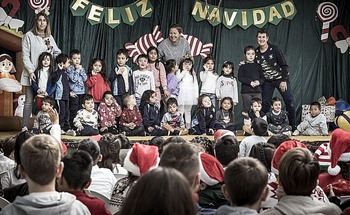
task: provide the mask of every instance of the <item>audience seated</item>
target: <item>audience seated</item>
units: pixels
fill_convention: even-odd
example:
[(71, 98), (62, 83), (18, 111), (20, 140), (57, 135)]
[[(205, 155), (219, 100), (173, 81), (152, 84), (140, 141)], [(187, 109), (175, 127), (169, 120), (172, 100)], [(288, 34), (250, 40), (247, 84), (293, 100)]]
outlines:
[(91, 197), (82, 191), (90, 186), (91, 180), (91, 173), (93, 162), (92, 158), (86, 151), (79, 150), (63, 157), (62, 161), (64, 165), (64, 168), (62, 173), (62, 177), (57, 180), (57, 186), (59, 191), (63, 192), (67, 192), (72, 194), (87, 207), (92, 215), (111, 215), (110, 211), (106, 210), (105, 202), (95, 197)]
[(21, 159), (20, 170), (21, 175), (25, 178), (28, 184), (29, 195), (17, 197), (13, 203), (5, 207), (1, 212), (1, 214), (34, 214), (38, 215), (55, 214), (64, 214), (68, 215), (77, 214), (90, 214), (89, 210), (73, 195), (68, 193), (60, 193), (55, 191), (55, 187), (56, 177), (60, 179), (64, 166), (61, 161), (62, 155), (62, 149), (58, 142), (52, 136), (41, 134), (30, 138), (23, 143), (20, 154)]
[(225, 136), (220, 138), (217, 142), (215, 146), (215, 151), (216, 157), (223, 166), (224, 167), (226, 167), (228, 164), (239, 156), (239, 145), (237, 139), (235, 138), (236, 137), (231, 135), (227, 135)]
[(92, 182), (91, 183), (87, 190), (92, 191), (101, 195), (108, 200), (111, 198), (113, 189), (117, 181), (113, 174), (111, 170), (106, 168), (101, 168), (96, 164), (102, 160), (102, 157), (98, 143), (94, 140), (90, 138), (82, 140), (79, 144), (78, 149), (78, 150), (82, 150), (88, 152), (92, 158), (93, 160), (93, 165), (91, 175)]

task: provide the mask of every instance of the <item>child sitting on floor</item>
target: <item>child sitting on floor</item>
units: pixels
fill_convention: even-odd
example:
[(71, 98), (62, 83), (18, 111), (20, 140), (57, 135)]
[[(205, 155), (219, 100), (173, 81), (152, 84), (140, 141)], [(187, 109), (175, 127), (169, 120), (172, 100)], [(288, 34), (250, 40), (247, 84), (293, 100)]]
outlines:
[(211, 100), (209, 96), (205, 94), (202, 94), (198, 99), (198, 104), (196, 117), (195, 118), (192, 122), (193, 127), (191, 128), (190, 133), (191, 134), (195, 134), (200, 135), (202, 134), (213, 135), (216, 122), (215, 115), (215, 109), (212, 105), (212, 104)]
[(277, 97), (273, 97), (271, 101), (271, 106), (272, 110), (266, 114), (267, 118), (268, 126), (268, 132), (270, 136), (274, 134), (281, 133), (285, 134), (289, 136), (291, 135), (291, 132), (292, 128), (289, 124), (288, 115), (286, 111), (282, 110), (282, 102), (281, 98)]
[(244, 115), (244, 123), (243, 127), (244, 135), (249, 135), (253, 134), (253, 132), (251, 128), (252, 122), (253, 119), (257, 118), (261, 118), (265, 120), (266, 121), (267, 119), (265, 114), (262, 110), (262, 103), (261, 99), (257, 98), (253, 98), (255, 99), (252, 99), (250, 109), (248, 112), (249, 113), (243, 112), (242, 113), (243, 117)]
[(118, 130), (116, 120), (116, 118), (120, 116), (122, 112), (121, 108), (118, 104), (113, 96), (111, 91), (106, 91), (103, 95), (103, 99), (98, 108), (98, 112), (100, 120), (99, 125), (100, 123), (100, 130), (101, 134), (107, 133), (118, 134)]
[(185, 127), (184, 118), (182, 113), (178, 112), (178, 104), (176, 98), (169, 98), (167, 101), (167, 106), (168, 112), (164, 114), (161, 123), (162, 126), (165, 130), (170, 131), (171, 136), (172, 135), (185, 135), (189, 132), (188, 131)]
[(293, 136), (302, 135), (317, 136), (328, 135), (328, 129), (327, 125), (326, 118), (322, 113), (321, 115), (321, 106), (319, 102), (312, 102), (310, 106), (310, 113), (309, 113), (305, 116), (304, 121), (300, 123), (297, 127), (297, 129), (293, 132)]
[(37, 134), (42, 133), (46, 134), (50, 134), (50, 131), (53, 124), (51, 120), (50, 121), (50, 116), (48, 112), (50, 109), (54, 109), (56, 103), (54, 99), (55, 98), (49, 97), (51, 96), (46, 96), (42, 101), (42, 105), (41, 109), (38, 113), (34, 121), (34, 123), (32, 133)]
[(156, 104), (156, 96), (155, 91), (151, 90), (146, 90), (143, 94), (141, 98), (141, 101), (140, 110), (142, 114), (143, 124), (147, 133), (152, 136), (164, 136), (171, 132), (169, 132), (165, 130), (164, 131), (160, 125), (160, 114), (158, 106)]
[(144, 127), (142, 123), (142, 117), (140, 112), (136, 105), (136, 100), (134, 95), (126, 95), (123, 101), (124, 105), (124, 108), (121, 115), (119, 123), (120, 123), (121, 130), (123, 131), (125, 135), (130, 136), (144, 136)]
[(93, 96), (89, 94), (84, 95), (84, 96), (82, 100), (82, 104), (83, 108), (78, 111), (76, 116), (73, 121), (74, 125), (77, 129), (73, 135), (74, 137), (75, 135), (82, 136), (88, 136), (95, 135), (99, 134), (98, 125), (98, 114), (96, 110), (94, 110), (94, 103)]

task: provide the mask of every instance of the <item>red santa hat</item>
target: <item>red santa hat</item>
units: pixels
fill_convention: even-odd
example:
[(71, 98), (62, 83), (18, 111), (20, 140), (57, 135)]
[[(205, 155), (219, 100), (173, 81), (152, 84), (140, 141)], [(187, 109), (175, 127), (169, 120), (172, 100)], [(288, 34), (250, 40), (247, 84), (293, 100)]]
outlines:
[(216, 185), (216, 184), (224, 182), (224, 170), (220, 162), (213, 156), (209, 154), (205, 153), (199, 153), (199, 164), (201, 176), (201, 180), (206, 184), (210, 186)]
[(276, 150), (273, 156), (272, 162), (271, 169), (272, 172), (278, 175), (279, 174), (278, 167), (280, 161), (284, 154), (288, 151), (294, 148), (299, 147), (303, 148), (307, 148), (306, 145), (298, 141), (294, 140), (290, 140), (283, 142)]
[(333, 176), (334, 176), (340, 173), (341, 168), (337, 165), (338, 161), (350, 161), (350, 132), (345, 131), (341, 129), (337, 129), (332, 132), (330, 143), (331, 159), (331, 164), (328, 168), (328, 173)]
[(150, 170), (157, 167), (159, 162), (158, 149), (156, 146), (152, 146), (136, 143), (135, 143), (131, 149), (128, 152), (125, 158), (124, 163), (124, 168), (136, 176), (141, 176)]
[(216, 144), (218, 140), (225, 136), (232, 135), (230, 136), (236, 137), (234, 133), (232, 131), (223, 129), (218, 129), (220, 130), (215, 131), (214, 136), (214, 143)]

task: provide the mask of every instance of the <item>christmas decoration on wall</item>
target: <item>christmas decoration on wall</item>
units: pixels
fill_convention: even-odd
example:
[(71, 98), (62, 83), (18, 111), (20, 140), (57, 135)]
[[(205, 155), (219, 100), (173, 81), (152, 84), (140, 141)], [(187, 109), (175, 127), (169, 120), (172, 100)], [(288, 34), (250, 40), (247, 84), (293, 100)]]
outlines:
[(51, 0), (28, 0), (28, 3), (31, 8), (35, 11), (35, 14), (37, 14), (41, 12), (42, 11), (47, 15), (51, 14), (49, 12), (49, 11), (51, 4)]
[(104, 18), (105, 23), (112, 28), (117, 27), (123, 20), (123, 23), (133, 26), (139, 17), (151, 17), (153, 10), (153, 6), (149, 0), (139, 0), (127, 5), (120, 7), (107, 7), (101, 6), (97, 4), (92, 3), (88, 0), (73, 0), (70, 6), (71, 11), (74, 16), (84, 16), (85, 14), (89, 22), (93, 25), (98, 24), (102, 22)]
[[(338, 16), (338, 9), (336, 5), (334, 3), (330, 2), (323, 2), (318, 6), (317, 11), (317, 15), (320, 20), (322, 22), (321, 39), (322, 43), (326, 43), (329, 37), (329, 31), (331, 36), (334, 41), (336, 46), (340, 51), (342, 54), (346, 52), (350, 46), (350, 39), (349, 34), (343, 25), (335, 25), (330, 31), (330, 24), (336, 20)], [(349, 53), (350, 55), (350, 50)]]
[[(147, 54), (147, 49), (152, 46), (157, 47), (157, 46), (160, 42), (164, 40), (162, 33), (159, 29), (160, 29), (159, 26), (155, 26), (152, 33), (146, 34), (142, 36), (133, 44), (129, 42), (125, 43), (124, 45), (128, 52), (129, 57), (132, 57), (134, 62), (136, 63), (136, 61), (137, 57), (141, 54)], [(207, 55), (211, 52), (211, 48), (214, 47), (212, 43), (203, 44), (199, 39), (191, 35), (189, 35), (181, 34), (181, 36), (185, 38), (189, 43), (191, 52), (191, 56), (195, 56), (199, 55), (203, 58), (207, 57)]]
[(286, 0), (280, 3), (264, 7), (259, 8), (247, 9), (234, 9), (224, 8), (220, 7), (221, 0), (218, 6), (205, 3), (199, 0), (196, 0), (192, 11), (192, 15), (197, 22), (207, 20), (211, 25), (215, 26), (221, 23), (225, 25), (229, 30), (238, 25), (245, 30), (253, 25), (259, 28), (263, 27), (267, 22), (269, 22), (276, 25), (284, 18), (289, 20), (293, 19), (297, 12), (296, 8), (292, 0)]
[(159, 29), (160, 29), (158, 25), (156, 26), (155, 26), (152, 33), (146, 34), (141, 37), (133, 44), (129, 42), (125, 43), (125, 47), (128, 51), (128, 53), (129, 57), (133, 57), (133, 61), (136, 62), (137, 57), (141, 54), (147, 54), (147, 49), (152, 46), (157, 47), (157, 43), (159, 43), (164, 39)]
[(338, 16), (338, 9), (336, 5), (334, 3), (330, 2), (324, 2), (319, 5), (317, 10), (317, 14), (319, 18), (323, 23), (322, 29), (321, 40), (321, 41), (325, 43), (328, 39), (328, 36), (330, 23), (334, 21)]
[[(13, 18), (13, 17), (16, 13), (18, 10), (20, 6), (20, 1), (18, 0), (3, 0), (1, 4), (0, 11), (0, 26), (2, 25), (17, 32), (18, 32), (18, 29), (22, 27), (24, 23), (24, 21), (17, 19)], [(9, 3), (11, 6), (11, 11), (7, 14), (4, 9)]]

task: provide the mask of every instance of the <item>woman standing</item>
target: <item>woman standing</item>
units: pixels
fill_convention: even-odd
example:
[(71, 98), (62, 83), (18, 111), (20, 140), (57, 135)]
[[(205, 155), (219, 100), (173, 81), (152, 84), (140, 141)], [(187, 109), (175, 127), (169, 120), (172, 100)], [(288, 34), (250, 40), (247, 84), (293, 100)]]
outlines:
[(185, 38), (181, 37), (181, 33), (183, 33), (183, 29), (178, 25), (177, 24), (173, 24), (170, 28), (169, 33), (169, 37), (161, 42), (158, 47), (159, 54), (159, 58), (164, 62), (170, 59), (174, 59), (179, 66), (180, 62), (180, 61), (183, 56), (187, 55), (191, 55), (189, 43)]
[(37, 80), (36, 79), (34, 72), (38, 64), (38, 59), (39, 55), (43, 52), (48, 52), (52, 54), (54, 58), (62, 52), (57, 46), (55, 41), (51, 34), (50, 23), (48, 16), (45, 13), (41, 12), (36, 15), (36, 17), (32, 29), (25, 34), (22, 41), (22, 50), (23, 56), (24, 70), (22, 73), (20, 82), (24, 89), (26, 98), (24, 106), (23, 119), (22, 130), (28, 130), (30, 116), (32, 112), (32, 108), (34, 99), (34, 93), (30, 83)]

